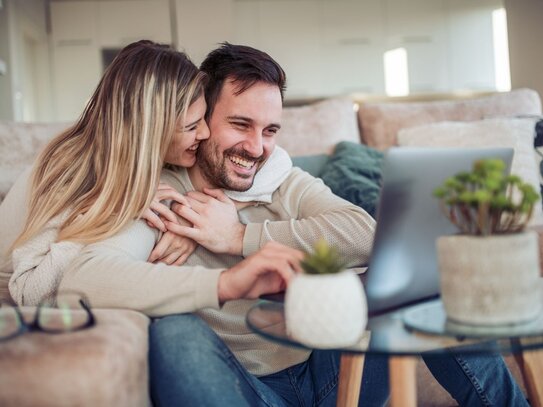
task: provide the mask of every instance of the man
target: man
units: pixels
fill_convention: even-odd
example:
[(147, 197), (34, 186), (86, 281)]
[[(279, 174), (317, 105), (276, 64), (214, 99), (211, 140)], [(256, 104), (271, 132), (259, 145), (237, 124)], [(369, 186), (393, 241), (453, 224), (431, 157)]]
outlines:
[[(176, 211), (195, 225), (193, 229), (168, 223), (168, 229), (195, 239), (200, 245), (187, 261), (188, 266), (225, 267), (252, 253), (266, 241), (274, 240), (299, 249), (306, 249), (322, 235), (335, 246), (350, 265), (364, 264), (368, 261), (374, 232), (374, 222), (364, 211), (335, 196), (320, 181), (297, 169), (292, 169), (266, 202), (258, 201), (236, 204), (240, 221), (226, 238), (217, 237), (209, 225), (221, 219), (206, 223), (208, 209), (222, 203), (227, 210), (228, 202), (222, 194), (209, 188), (243, 191), (250, 189), (260, 168), (274, 152), (275, 134), (280, 127), (285, 74), (279, 65), (267, 54), (249, 47), (225, 44), (210, 53), (200, 68), (210, 76), (206, 91), (208, 107), (206, 116), (210, 131), (210, 139), (201, 143), (197, 165), (187, 171), (181, 170), (170, 174), (168, 181), (174, 188), (184, 191), (208, 191), (212, 196), (190, 192), (191, 207), (177, 206)], [(151, 387), (155, 402), (159, 405), (335, 405), (340, 352), (320, 351), (309, 352), (275, 344), (252, 333), (245, 325), (245, 315), (254, 302), (242, 300), (225, 303), (221, 309), (201, 309), (194, 315), (175, 315), (153, 322), (150, 332)], [(522, 405), (525, 401), (500, 358), (491, 357), (483, 359), (450, 354), (436, 360), (428, 359), (429, 366), (439, 380), (461, 404), (472, 405), (490, 403)], [(388, 395), (386, 359), (367, 355), (360, 404), (383, 405)], [(498, 379), (501, 386), (493, 386), (483, 379), (488, 369), (494, 369), (492, 380)], [(352, 244), (352, 236), (357, 236), (356, 244)]]

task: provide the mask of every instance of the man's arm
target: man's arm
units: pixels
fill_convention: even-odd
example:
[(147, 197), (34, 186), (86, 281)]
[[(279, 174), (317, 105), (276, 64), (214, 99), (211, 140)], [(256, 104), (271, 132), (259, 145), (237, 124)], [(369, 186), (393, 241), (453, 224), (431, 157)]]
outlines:
[(269, 241), (276, 241), (297, 249), (308, 251), (319, 238), (323, 237), (332, 245), (336, 246), (349, 266), (364, 265), (368, 263), (371, 251), (375, 229), (375, 220), (364, 210), (333, 194), (329, 188), (320, 180), (294, 167), (290, 175), (274, 195), (274, 206), (279, 202), (292, 218), (278, 221), (267, 221), (263, 223), (248, 223), (246, 229), (243, 241), (243, 255), (247, 256)]

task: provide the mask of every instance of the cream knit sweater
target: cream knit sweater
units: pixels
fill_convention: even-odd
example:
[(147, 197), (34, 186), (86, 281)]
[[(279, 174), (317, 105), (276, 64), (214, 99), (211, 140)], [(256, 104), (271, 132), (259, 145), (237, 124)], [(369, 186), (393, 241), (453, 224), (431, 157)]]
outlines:
[[(240, 261), (242, 256), (217, 255), (201, 247), (197, 248), (184, 267), (147, 263), (146, 259), (154, 246), (158, 235), (142, 221), (137, 221), (112, 238), (85, 247), (65, 271), (59, 289), (71, 289), (85, 292), (94, 307), (130, 308), (155, 317), (176, 313), (197, 311), (221, 337), (244, 366), (254, 375), (267, 375), (306, 360), (309, 352), (281, 346), (253, 334), (246, 326), (244, 319), (247, 311), (254, 301), (242, 300), (229, 302), (219, 309), (217, 294), (218, 277), (222, 271)], [(273, 195), (271, 204), (256, 203), (239, 211), (240, 220), (247, 225), (244, 241), (243, 256), (251, 254), (268, 241), (274, 240), (306, 251), (321, 235), (338, 247), (347, 262), (352, 266), (368, 263), (376, 223), (365, 211), (335, 196), (321, 181), (294, 167), (287, 178)], [(22, 187), (14, 188), (14, 196), (10, 197), (9, 214), (3, 204), (1, 214), (13, 220), (27, 215), (21, 202), (25, 202), (26, 184), (23, 180)], [(185, 169), (177, 172), (167, 171), (162, 179), (183, 193), (193, 189)], [(14, 240), (19, 230), (10, 230), (6, 240)], [(27, 287), (31, 292), (32, 286), (27, 282)], [(10, 246), (3, 243), (0, 248)], [(8, 273), (4, 267), (0, 272)], [(19, 199), (19, 205), (12, 204)]]

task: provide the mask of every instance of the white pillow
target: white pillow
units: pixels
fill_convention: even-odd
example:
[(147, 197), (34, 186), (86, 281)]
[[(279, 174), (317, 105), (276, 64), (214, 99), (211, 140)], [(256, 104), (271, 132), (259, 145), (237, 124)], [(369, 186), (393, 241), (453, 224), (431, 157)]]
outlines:
[[(523, 181), (531, 184), (536, 191), (540, 192), (539, 173), (533, 146), (536, 119), (526, 118), (498, 118), (472, 122), (442, 122), (399, 130), (397, 143), (401, 146), (422, 147), (471, 147), (475, 148), (488, 147), (510, 147), (514, 149), (514, 155), (511, 169), (511, 173), (520, 176)], [(543, 224), (543, 213), (541, 203), (539, 200), (535, 206), (533, 215), (530, 225)]]
[(353, 100), (334, 98), (306, 106), (296, 107), (287, 107), (283, 109), (281, 128), (277, 136), (277, 144), (284, 148), (292, 156), (308, 155), (325, 153), (331, 155), (336, 144), (341, 141), (361, 142)]

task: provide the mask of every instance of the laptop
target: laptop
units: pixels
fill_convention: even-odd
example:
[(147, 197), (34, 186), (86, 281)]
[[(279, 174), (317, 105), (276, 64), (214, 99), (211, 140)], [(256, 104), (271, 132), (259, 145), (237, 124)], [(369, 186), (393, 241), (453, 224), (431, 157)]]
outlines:
[(440, 185), (449, 177), (461, 171), (470, 171), (474, 161), (483, 158), (501, 158), (506, 164), (506, 170), (509, 174), (514, 149), (508, 148), (486, 148), (482, 149), (452, 148), (390, 148), (384, 158), (382, 188), (376, 216), (377, 226), (368, 270), (365, 277), (365, 287), (370, 315), (376, 315), (436, 297), (439, 293), (439, 277), (435, 244), (436, 240), (439, 236), (458, 233), (457, 229), (442, 212), (438, 199), (433, 196), (433, 190)]
[[(420, 148), (402, 147), (389, 149), (385, 155), (382, 166), (383, 170), (382, 186), (377, 214), (377, 226), (368, 271), (360, 276), (365, 286), (370, 317), (395, 310), (399, 308), (435, 298), (439, 295), (439, 277), (435, 241), (439, 236), (457, 233), (457, 229), (450, 222), (441, 211), (438, 198), (433, 197), (433, 190), (451, 176), (461, 171), (470, 171), (474, 161), (483, 158), (501, 158), (506, 164), (506, 171), (509, 173), (513, 155), (513, 148)], [(265, 300), (284, 301), (284, 293), (261, 296)]]

